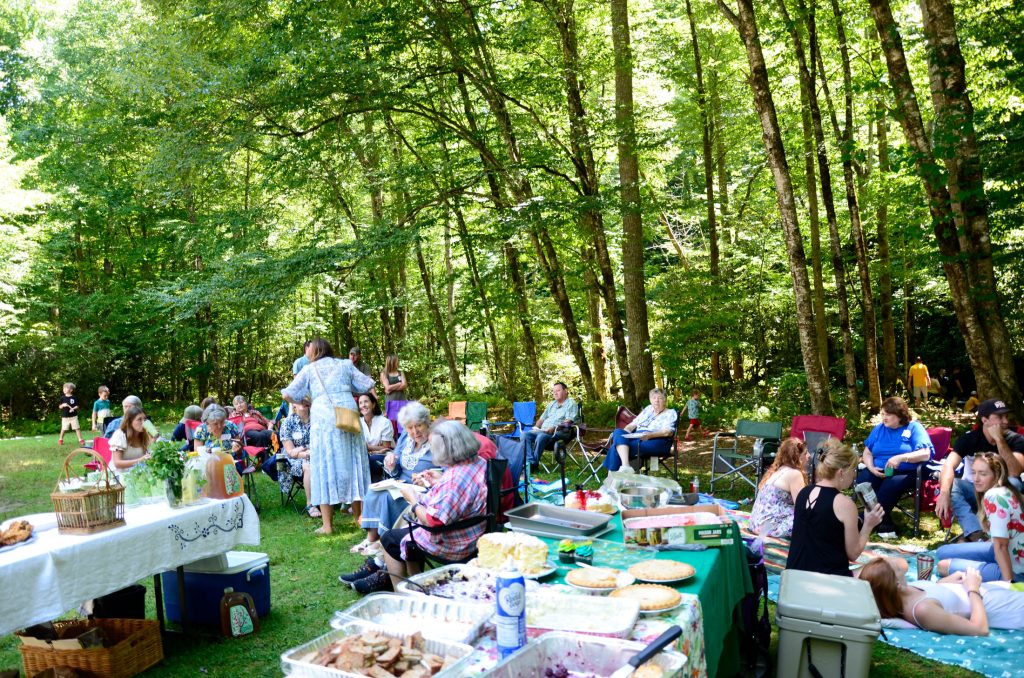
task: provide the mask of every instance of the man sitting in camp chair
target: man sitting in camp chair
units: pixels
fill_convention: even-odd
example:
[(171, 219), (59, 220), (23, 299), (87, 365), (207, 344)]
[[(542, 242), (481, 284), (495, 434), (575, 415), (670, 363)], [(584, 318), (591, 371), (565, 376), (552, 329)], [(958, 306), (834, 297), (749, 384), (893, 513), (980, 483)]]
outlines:
[(579, 415), (579, 407), (575, 400), (569, 397), (567, 386), (559, 380), (552, 387), (553, 402), (549, 403), (534, 424), (534, 428), (524, 431), (523, 437), (527, 458), (532, 467), (536, 467), (544, 450), (553, 448), (556, 440), (565, 440), (571, 437), (571, 431), (566, 428), (560, 426), (572, 424)]

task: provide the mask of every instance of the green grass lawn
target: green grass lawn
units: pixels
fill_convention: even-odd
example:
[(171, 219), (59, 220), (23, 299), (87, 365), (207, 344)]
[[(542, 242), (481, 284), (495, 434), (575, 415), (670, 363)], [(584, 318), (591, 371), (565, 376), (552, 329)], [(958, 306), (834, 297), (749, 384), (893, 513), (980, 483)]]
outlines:
[[(214, 636), (190, 637), (167, 635), (164, 641), (165, 660), (144, 675), (155, 677), (200, 676), (206, 678), (223, 678), (280, 676), (279, 657), (282, 652), (328, 631), (331, 614), (350, 605), (358, 597), (351, 589), (338, 585), (337, 574), (356, 568), (362, 559), (348, 552), (348, 547), (363, 537), (349, 515), (336, 522), (337, 534), (326, 538), (312, 534), (319, 522), (297, 514), (292, 508), (281, 508), (276, 484), (261, 474), (258, 480), (263, 507), (260, 515), (262, 542), (258, 547), (244, 547), (269, 554), (271, 566), (272, 613), (262, 621), (259, 635), (231, 641)], [(66, 458), (74, 446), (57, 447), (55, 435), (18, 440), (0, 440), (0, 521), (19, 515), (53, 510), (49, 497)], [(881, 643), (875, 643), (872, 675), (939, 678), (969, 675), (965, 670), (934, 663)], [(684, 448), (682, 478), (702, 474), (702, 487), (706, 489), (709, 456), (701, 454), (708, 442)], [(0, 638), (0, 670), (21, 667), (17, 639), (12, 636)], [(150, 618), (155, 618), (151, 593), (146, 600)], [(152, 579), (139, 582), (152, 591)], [(917, 540), (926, 546), (929, 540)], [(17, 585), (4, 581), (3, 586)]]

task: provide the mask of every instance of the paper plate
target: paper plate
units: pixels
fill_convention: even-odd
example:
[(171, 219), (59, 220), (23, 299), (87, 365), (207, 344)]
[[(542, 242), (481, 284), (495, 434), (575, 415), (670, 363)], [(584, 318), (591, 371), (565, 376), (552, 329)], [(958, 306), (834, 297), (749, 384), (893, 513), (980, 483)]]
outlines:
[(915, 545), (911, 544), (905, 544), (897, 546), (897, 548), (900, 552), (913, 555), (923, 553), (929, 550), (928, 548)]

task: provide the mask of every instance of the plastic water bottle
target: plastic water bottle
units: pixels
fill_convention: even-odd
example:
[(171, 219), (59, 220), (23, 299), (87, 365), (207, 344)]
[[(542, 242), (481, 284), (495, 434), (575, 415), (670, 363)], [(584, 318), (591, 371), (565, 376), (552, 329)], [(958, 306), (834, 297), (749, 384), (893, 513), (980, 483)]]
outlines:
[(763, 438), (757, 438), (754, 443), (753, 448), (753, 458), (758, 459), (762, 456), (763, 450)]
[(496, 576), (496, 635), (499, 657), (503, 659), (518, 651), (526, 644), (526, 598), (525, 579), (510, 560), (505, 569)]
[(699, 493), (699, 478), (695, 475), (691, 483), (691, 493)]

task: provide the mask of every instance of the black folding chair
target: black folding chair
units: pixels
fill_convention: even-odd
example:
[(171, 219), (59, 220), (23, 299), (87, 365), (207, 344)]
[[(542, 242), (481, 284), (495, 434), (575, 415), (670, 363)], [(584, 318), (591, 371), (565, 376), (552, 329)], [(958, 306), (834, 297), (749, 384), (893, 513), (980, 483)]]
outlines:
[[(421, 524), (411, 520), (407, 521), (410, 528), (410, 541), (416, 545), (415, 535), (416, 529), (422, 529), (432, 534), (441, 534), (471, 527), (482, 522), (486, 523), (485, 532), (494, 532), (498, 530), (498, 521), (502, 495), (501, 484), (508, 466), (507, 460), (499, 458), (487, 460), (486, 480), (487, 490), (486, 513), (478, 516), (472, 516), (444, 525), (434, 527)], [(467, 562), (477, 556), (475, 548), (464, 558), (452, 560), (429, 554), (420, 546), (419, 551), (425, 555), (424, 565), (430, 568)]]

